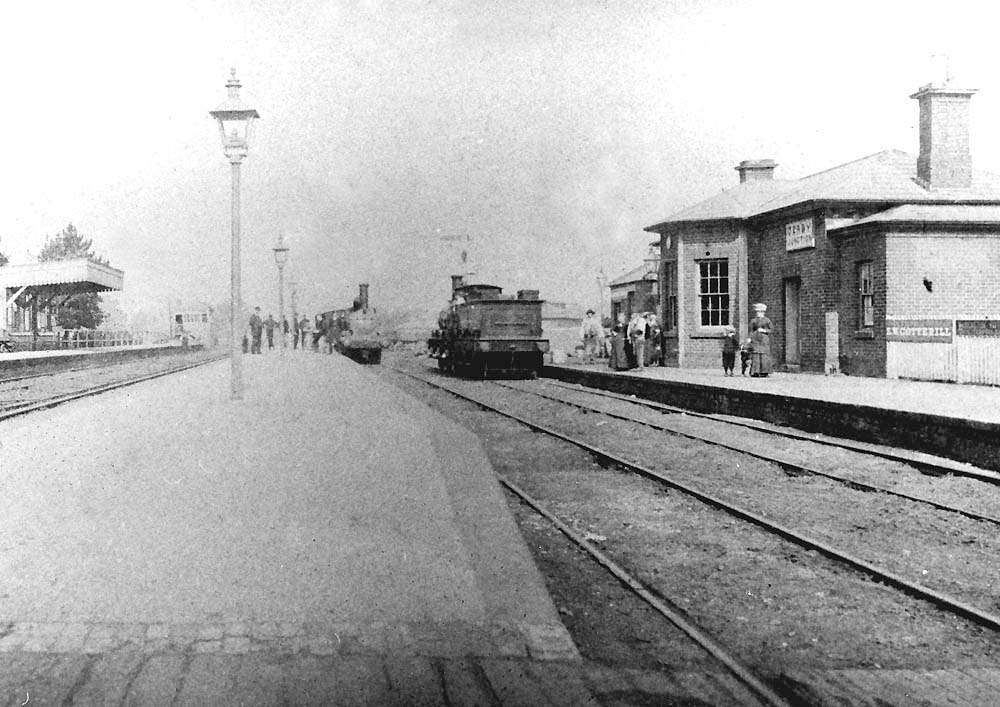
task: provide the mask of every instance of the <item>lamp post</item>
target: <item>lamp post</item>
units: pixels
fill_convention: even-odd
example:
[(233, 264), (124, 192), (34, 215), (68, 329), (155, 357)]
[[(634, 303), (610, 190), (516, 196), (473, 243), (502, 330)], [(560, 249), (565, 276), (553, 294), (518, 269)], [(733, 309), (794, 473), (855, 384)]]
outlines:
[(603, 326), (604, 316), (604, 291), (607, 285), (608, 278), (604, 273), (602, 267), (596, 279), (599, 291), (598, 314)]
[(239, 96), (240, 83), (233, 67), (230, 80), (226, 84), (228, 99), (217, 109), (210, 112), (210, 116), (218, 122), (224, 153), (230, 162), (232, 170), (232, 208), (230, 324), (231, 332), (231, 400), (243, 399), (243, 386), (241, 342), (238, 333), (238, 323), (241, 319), (240, 270), (240, 203), (239, 198), (240, 176), (240, 165), (247, 154), (253, 121), (260, 116), (257, 111), (243, 103)]
[(276, 245), (273, 249), (276, 264), (278, 268), (279, 276), (279, 320), (281, 328), (281, 338), (282, 340), (280, 352), (283, 356), (287, 343), (285, 332), (284, 303), (284, 298), (283, 271), (288, 258), (288, 254), (289, 248), (284, 245), (283, 235), (279, 233)]

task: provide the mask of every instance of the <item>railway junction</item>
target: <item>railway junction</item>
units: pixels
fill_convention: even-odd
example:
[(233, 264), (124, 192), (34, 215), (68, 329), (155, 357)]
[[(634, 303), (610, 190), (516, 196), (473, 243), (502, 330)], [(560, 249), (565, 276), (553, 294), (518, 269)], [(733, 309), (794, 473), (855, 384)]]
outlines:
[[(626, 522), (587, 515), (582, 505), (632, 482), (581, 459), (624, 470), (631, 462), (612, 447), (616, 436), (626, 449), (648, 446), (650, 424), (694, 437), (693, 423), (665, 410), (648, 411), (644, 428), (626, 395), (595, 403), (591, 393), (552, 380), (499, 383), (455, 380), (440, 374), (427, 359), (396, 355), (381, 367), (361, 367), (343, 357), (302, 352), (246, 357), (247, 395), (244, 401), (229, 401), (225, 363), (211, 362), (26, 414), (0, 415), (4, 493), (0, 507), (0, 704), (632, 705), (653, 704), (983, 705), (1000, 689), (995, 663), (997, 608), (984, 601), (991, 565), (952, 581), (936, 573), (912, 583), (905, 565), (864, 547), (870, 528), (855, 543), (832, 530), (811, 529), (826, 546), (844, 544), (862, 563), (859, 576), (885, 570), (875, 582), (814, 564), (814, 550), (797, 551), (791, 596), (733, 609), (746, 615), (727, 620), (723, 576), (702, 577), (690, 559), (710, 537), (713, 568), (733, 561), (721, 547), (745, 538), (710, 535), (715, 516), (693, 515), (678, 494), (640, 491), (657, 512), (648, 519), (633, 504)], [(574, 488), (580, 499), (553, 499), (558, 510), (576, 509), (562, 531), (604, 551), (615, 577), (581, 580), (595, 593), (635, 583), (678, 624), (709, 623), (706, 652), (692, 659), (680, 640), (636, 636), (650, 630), (648, 617), (625, 642), (658, 656), (602, 664), (587, 638), (586, 614), (550, 575), (556, 555), (575, 571), (584, 560), (548, 544), (526, 504), (508, 488), (536, 498)], [(994, 490), (973, 496), (960, 487), (927, 511), (893, 510), (869, 490), (850, 503), (893, 514), (901, 536), (928, 530), (927, 553), (950, 557), (952, 568), (991, 550), (1000, 509)], [(520, 422), (485, 423), (460, 405), (426, 392), (428, 381), (478, 398), (520, 407), (565, 435), (584, 423), (591, 451), (542, 450), (542, 438)], [(839, 592), (855, 606), (886, 607), (874, 636), (857, 636), (857, 653), (810, 662), (807, 631), (835, 643), (822, 622)], [(644, 570), (636, 551), (617, 552), (615, 542), (644, 524), (657, 528), (660, 570)], [(749, 512), (781, 525), (782, 477), (740, 461), (757, 487), (772, 483), (778, 507), (755, 508), (750, 491), (739, 491)], [(940, 476), (903, 480), (891, 470), (900, 505), (940, 492)], [(699, 384), (700, 371), (651, 370), (614, 379)], [(737, 388), (770, 386), (787, 398), (802, 377), (730, 382)], [(669, 460), (680, 474), (686, 454), (708, 464), (715, 454), (678, 445)], [(788, 449), (778, 467), (806, 469), (812, 451)], [(765, 563), (769, 541), (755, 540), (756, 560), (780, 583), (782, 569)], [(717, 496), (740, 485), (740, 477), (723, 478), (727, 460), (718, 466)], [(829, 594), (820, 611), (808, 605), (810, 580)], [(882, 653), (900, 647), (916, 662), (885, 665)], [(796, 609), (808, 617), (797, 630), (753, 626), (794, 621)], [(679, 586), (696, 605), (671, 608), (671, 591)], [(587, 494), (567, 474), (589, 464)], [(750, 448), (754, 431), (719, 434)], [(832, 505), (856, 488), (823, 488)], [(699, 610), (699, 583), (719, 591)], [(837, 639), (850, 643), (851, 618), (833, 616), (844, 624)], [(746, 590), (746, 579), (735, 584), (756, 603), (769, 589)], [(950, 509), (973, 500), (981, 503), (963, 518)], [(953, 646), (946, 662), (946, 648), (922, 645), (927, 635)], [(973, 538), (971, 544), (948, 545), (947, 533)], [(625, 600), (601, 597), (617, 613)], [(808, 526), (813, 506), (798, 508)], [(877, 466), (862, 473), (881, 483)], [(816, 493), (797, 481), (795, 493)], [(908, 527), (907, 513), (925, 519)], [(997, 484), (969, 477), (954, 482)], [(926, 585), (923, 596), (905, 584)]]

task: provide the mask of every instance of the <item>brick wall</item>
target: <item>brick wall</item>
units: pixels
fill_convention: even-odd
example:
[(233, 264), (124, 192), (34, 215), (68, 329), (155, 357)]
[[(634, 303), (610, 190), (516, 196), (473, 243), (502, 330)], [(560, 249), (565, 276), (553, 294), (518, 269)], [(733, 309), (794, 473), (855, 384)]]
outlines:
[[(890, 318), (968, 318), (1000, 316), (1000, 287), (998, 277), (1000, 270), (1000, 234), (948, 233), (939, 232), (914, 234), (894, 233), (887, 236), (886, 257), (890, 265), (886, 275), (887, 313)], [(932, 282), (932, 290), (928, 291), (923, 282), (925, 278)]]
[(679, 286), (685, 290), (678, 312), (683, 338), (683, 366), (687, 368), (708, 368), (721, 366), (721, 345), (722, 327), (702, 327), (699, 293), (700, 271), (698, 262), (708, 260), (726, 260), (728, 264), (729, 282), (729, 324), (739, 329), (739, 321), (747, 315), (740, 311), (738, 291), (740, 287), (739, 266), (738, 229), (728, 222), (703, 228), (687, 230), (683, 235), (682, 261), (679, 265)]
[[(758, 224), (751, 235), (748, 249), (750, 297), (750, 303), (762, 302), (768, 306), (767, 315), (774, 327), (771, 336), (771, 353), (774, 364), (779, 368), (784, 364), (786, 347), (785, 301), (785, 281), (798, 279), (799, 284), (799, 314), (798, 327), (801, 371), (823, 371), (825, 359), (825, 312), (834, 310), (838, 297), (838, 273), (836, 244), (827, 239), (825, 229), (825, 212), (821, 209), (785, 214), (781, 219)], [(812, 218), (815, 247), (791, 251), (786, 251), (785, 224), (799, 220)]]
[[(886, 280), (886, 245), (884, 236), (881, 232), (873, 231), (839, 239), (839, 285), (838, 292), (840, 371), (852, 375), (882, 377), (886, 376), (886, 351), (885, 330), (887, 285)], [(872, 262), (874, 325), (867, 330), (862, 326), (860, 303), (860, 283), (858, 277), (858, 265), (866, 261)]]

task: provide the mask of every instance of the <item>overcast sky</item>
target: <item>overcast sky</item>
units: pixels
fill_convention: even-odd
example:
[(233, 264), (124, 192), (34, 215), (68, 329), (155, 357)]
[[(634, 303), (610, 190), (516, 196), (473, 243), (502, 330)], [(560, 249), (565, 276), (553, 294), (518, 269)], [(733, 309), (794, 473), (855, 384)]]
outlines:
[[(230, 171), (208, 112), (223, 102), (230, 66), (237, 69), (245, 98), (262, 114), (242, 170), (244, 295), (246, 303), (277, 312), (277, 273), (271, 248), (281, 231), (292, 251), (286, 278), (298, 281), (300, 309), (311, 313), (348, 305), (360, 281), (371, 282), (373, 304), (392, 307), (443, 305), (463, 246), (477, 278), (514, 290), (535, 287), (548, 299), (594, 304), (599, 268), (612, 277), (639, 265), (651, 239), (641, 229), (738, 181), (733, 167), (743, 158), (774, 158), (778, 177), (796, 178), (888, 148), (917, 153), (917, 104), (907, 96), (943, 73), (930, 56), (947, 54), (957, 82), (981, 91), (972, 101), (972, 159), (979, 170), (1000, 171), (1000, 74), (996, 46), (997, 14), (985, 2), (767, 2), (583, 0), (264, 2), (91, 2), (30, 3), (7, 9), (0, 33), (0, 136), (4, 137), (0, 247), (15, 263), (33, 259), (46, 239), (71, 222), (126, 276), (127, 301), (135, 306), (175, 299), (226, 300), (229, 286)], [(440, 236), (468, 236), (468, 244)]]

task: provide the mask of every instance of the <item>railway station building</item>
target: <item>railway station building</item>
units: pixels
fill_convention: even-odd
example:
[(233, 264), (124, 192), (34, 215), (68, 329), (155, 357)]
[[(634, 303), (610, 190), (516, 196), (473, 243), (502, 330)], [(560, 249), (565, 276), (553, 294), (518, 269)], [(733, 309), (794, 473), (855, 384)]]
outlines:
[(737, 165), (738, 184), (644, 229), (659, 236), (661, 311), (669, 365), (704, 368), (719, 366), (721, 333), (730, 324), (745, 341), (754, 303), (764, 303), (773, 325), (771, 355), (778, 370), (1000, 384), (1000, 286), (1000, 176), (972, 169), (969, 145), (969, 106), (975, 90), (929, 83), (912, 95), (919, 109), (919, 155), (889, 149), (797, 180), (776, 179), (773, 159), (746, 160)]

